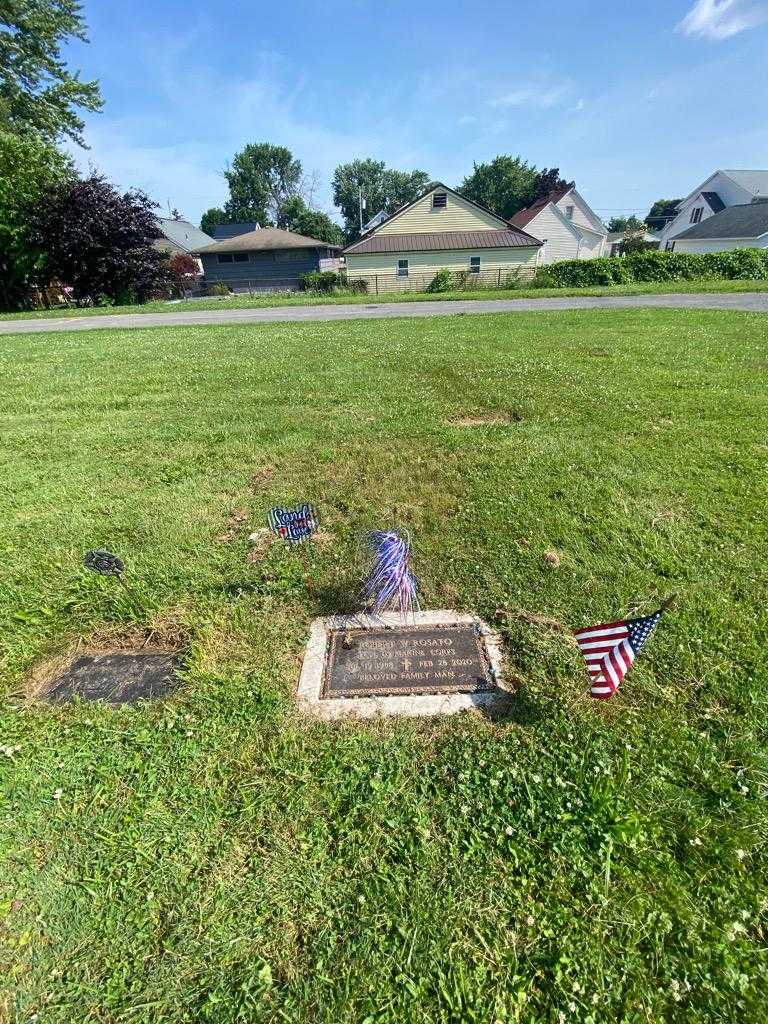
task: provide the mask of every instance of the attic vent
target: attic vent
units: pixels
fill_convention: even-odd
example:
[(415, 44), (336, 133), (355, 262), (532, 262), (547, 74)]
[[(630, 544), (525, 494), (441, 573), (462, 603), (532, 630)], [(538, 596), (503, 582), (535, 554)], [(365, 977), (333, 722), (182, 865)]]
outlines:
[(433, 209), (443, 209), (447, 207), (447, 193), (434, 193), (432, 199), (432, 205)]

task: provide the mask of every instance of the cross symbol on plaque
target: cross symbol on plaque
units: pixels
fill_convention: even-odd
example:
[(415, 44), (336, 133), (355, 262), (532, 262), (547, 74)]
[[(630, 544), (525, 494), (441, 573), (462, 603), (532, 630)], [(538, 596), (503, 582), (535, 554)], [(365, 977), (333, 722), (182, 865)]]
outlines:
[(404, 658), (402, 663), (403, 667), (403, 670), (407, 672), (410, 671), (411, 665), (412, 663), (409, 657)]

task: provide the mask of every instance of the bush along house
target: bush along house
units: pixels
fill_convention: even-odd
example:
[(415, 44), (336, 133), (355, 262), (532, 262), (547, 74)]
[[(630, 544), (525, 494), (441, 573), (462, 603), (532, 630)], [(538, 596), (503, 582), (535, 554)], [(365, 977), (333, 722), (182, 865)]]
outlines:
[(432, 185), (416, 199), (383, 220), (344, 250), (348, 282), (366, 281), (370, 293), (398, 290), (420, 290), (429, 286), (439, 271), (447, 272), (458, 285), (504, 284), (509, 277), (532, 277), (538, 264), (541, 241), (521, 228), (516, 227), (439, 182)]
[(323, 241), (276, 228), (262, 228), (218, 240), (197, 251), (203, 266), (204, 280), (207, 287), (221, 285), (236, 293), (247, 293), (255, 291), (298, 290), (301, 276), (308, 273), (325, 270), (338, 271), (340, 247)]

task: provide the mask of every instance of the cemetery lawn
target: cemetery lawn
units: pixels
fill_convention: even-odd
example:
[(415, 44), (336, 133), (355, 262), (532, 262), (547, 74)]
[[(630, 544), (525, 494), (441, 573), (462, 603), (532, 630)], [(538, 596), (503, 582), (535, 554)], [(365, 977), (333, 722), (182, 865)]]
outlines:
[[(768, 723), (766, 485), (768, 402), (768, 320), (761, 315), (707, 311), (596, 310), (421, 319), (154, 329), (0, 338), (2, 482), (0, 486), (0, 958), (0, 1020), (46, 1024), (289, 1022), (293, 1024), (762, 1023), (768, 1018)], [(393, 517), (412, 532), (423, 606), (475, 610), (500, 628), (517, 697), (512, 717), (495, 723), (478, 716), (329, 726), (301, 721), (291, 701), (311, 617), (354, 608), (364, 561), (358, 538)], [(23, 697), (47, 662), (79, 644), (104, 647), (131, 640), (181, 643), (186, 658), (179, 691), (164, 702), (117, 709), (91, 703), (56, 708)], [(570, 629), (651, 609), (672, 590), (680, 595), (613, 700), (590, 702)], [(276, 545), (249, 548), (247, 534), (263, 525), (268, 506), (304, 500), (318, 504), (324, 531), (310, 549), (315, 596), (306, 591), (300, 559)], [(134, 596), (78, 567), (84, 550), (104, 545), (124, 557)]]

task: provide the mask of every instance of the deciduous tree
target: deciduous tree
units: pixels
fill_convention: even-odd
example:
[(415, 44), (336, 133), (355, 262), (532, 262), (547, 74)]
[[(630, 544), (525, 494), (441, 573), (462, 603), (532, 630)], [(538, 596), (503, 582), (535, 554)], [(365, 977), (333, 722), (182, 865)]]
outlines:
[(37, 136), (0, 131), (0, 307), (7, 309), (23, 308), (29, 301), (29, 287), (43, 252), (32, 238), (29, 229), (29, 210), (33, 209), (45, 187), (74, 177), (71, 161), (54, 147)]
[(0, 0), (0, 126), (16, 133), (34, 132), (51, 141), (66, 137), (82, 144), (83, 121), (76, 110), (99, 111), (102, 105), (98, 82), (82, 81), (77, 74), (70, 73), (61, 55), (61, 45), (70, 39), (86, 40), (80, 3), (75, 0)]
[(286, 225), (285, 204), (290, 198), (301, 194), (302, 183), (302, 165), (286, 147), (265, 143), (247, 145), (233, 157), (231, 165), (223, 172), (229, 185), (230, 197), (225, 206), (228, 221), (256, 221), (262, 226), (276, 226), (284, 229)]
[(535, 200), (540, 176), (535, 166), (529, 164), (519, 156), (499, 155), (488, 163), (474, 164), (472, 173), (464, 179), (458, 191), (471, 200), (485, 207), (503, 219), (508, 219), (521, 209), (529, 205)]
[(102, 175), (92, 174), (88, 178), (54, 184), (45, 189), (29, 213), (31, 239), (42, 255), (37, 277), (43, 285), (55, 279), (71, 287), (76, 303), (85, 305), (107, 300), (117, 303), (136, 301), (142, 302), (167, 286), (171, 279), (168, 256), (152, 244), (161, 236), (153, 213), (157, 206), (144, 192), (133, 189), (121, 195)]
[(216, 227), (220, 224), (231, 222), (223, 209), (214, 207), (209, 209), (203, 213), (200, 223), (200, 229), (207, 234), (213, 236)]
[(310, 209), (300, 196), (293, 196), (284, 205), (284, 212), (288, 230), (335, 245), (340, 245), (343, 241), (343, 232), (340, 226), (334, 223), (329, 216), (321, 211)]
[(388, 214), (394, 213), (399, 207), (416, 199), (430, 181), (429, 174), (420, 170), (405, 172), (387, 168), (384, 162), (371, 159), (357, 159), (348, 163), (337, 166), (332, 179), (332, 193), (334, 203), (343, 213), (345, 235), (351, 240), (358, 237), (360, 232), (359, 202), (361, 187), (365, 206), (363, 220), (369, 219), (382, 209)]

